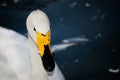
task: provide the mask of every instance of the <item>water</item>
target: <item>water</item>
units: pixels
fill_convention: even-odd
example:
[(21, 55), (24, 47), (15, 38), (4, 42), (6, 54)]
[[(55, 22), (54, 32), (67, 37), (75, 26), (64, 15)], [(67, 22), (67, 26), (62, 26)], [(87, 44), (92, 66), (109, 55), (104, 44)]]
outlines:
[[(51, 23), (52, 37), (52, 44), (56, 44), (61, 42), (63, 39), (67, 38), (85, 36), (90, 39), (90, 42), (72, 47), (69, 48), (60, 52), (56, 52), (54, 55), (55, 59), (60, 67), (62, 71), (65, 76), (66, 80), (119, 80), (119, 74), (120, 72), (116, 73), (109, 72), (109, 68), (115, 69), (119, 69), (120, 67), (120, 38), (119, 33), (120, 35), (120, 31), (119, 25), (120, 27), (119, 18), (120, 18), (119, 13), (119, 3), (111, 0), (104, 1), (104, 0), (97, 1), (93, 0), (80, 0), (82, 1), (76, 0), (57, 0), (59, 1), (54, 1), (49, 4), (47, 4), (47, 7), (41, 8), (44, 12), (46, 12), (49, 18)], [(26, 34), (26, 29), (25, 24), (27, 15), (33, 10), (27, 10), (11, 8), (6, 8), (0, 7), (0, 25), (3, 26), (10, 28), (22, 34)]]

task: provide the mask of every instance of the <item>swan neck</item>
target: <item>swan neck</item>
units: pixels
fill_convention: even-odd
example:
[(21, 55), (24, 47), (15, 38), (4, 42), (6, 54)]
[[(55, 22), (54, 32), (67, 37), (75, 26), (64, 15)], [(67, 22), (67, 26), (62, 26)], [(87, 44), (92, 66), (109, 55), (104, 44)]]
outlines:
[(34, 79), (35, 80), (48, 80), (48, 75), (46, 71), (43, 66), (41, 58), (39, 54), (38, 48), (37, 47), (31, 36), (28, 34), (28, 38), (30, 45), (30, 55), (31, 61), (32, 71), (32, 75)]

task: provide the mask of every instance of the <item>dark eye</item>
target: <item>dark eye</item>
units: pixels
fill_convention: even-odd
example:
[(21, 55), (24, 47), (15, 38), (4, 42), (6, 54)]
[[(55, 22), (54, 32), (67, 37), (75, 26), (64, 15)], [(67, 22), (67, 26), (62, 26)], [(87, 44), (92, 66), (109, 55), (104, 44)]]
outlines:
[(36, 31), (36, 28), (34, 26), (33, 30)]

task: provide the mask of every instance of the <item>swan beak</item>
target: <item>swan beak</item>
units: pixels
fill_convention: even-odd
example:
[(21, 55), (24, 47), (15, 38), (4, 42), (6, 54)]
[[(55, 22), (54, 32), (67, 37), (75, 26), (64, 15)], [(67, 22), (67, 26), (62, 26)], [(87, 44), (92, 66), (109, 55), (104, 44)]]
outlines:
[(41, 56), (44, 68), (49, 72), (52, 72), (54, 70), (55, 66), (55, 64), (52, 52), (50, 46), (50, 31), (48, 31), (45, 35), (39, 32), (36, 32), (36, 43), (38, 47), (40, 56)]

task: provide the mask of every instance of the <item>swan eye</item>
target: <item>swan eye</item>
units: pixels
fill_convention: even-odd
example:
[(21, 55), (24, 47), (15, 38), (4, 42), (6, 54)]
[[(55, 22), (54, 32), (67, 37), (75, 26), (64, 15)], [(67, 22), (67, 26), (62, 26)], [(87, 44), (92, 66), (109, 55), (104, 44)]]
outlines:
[(36, 28), (34, 26), (33, 30), (36, 31)]

